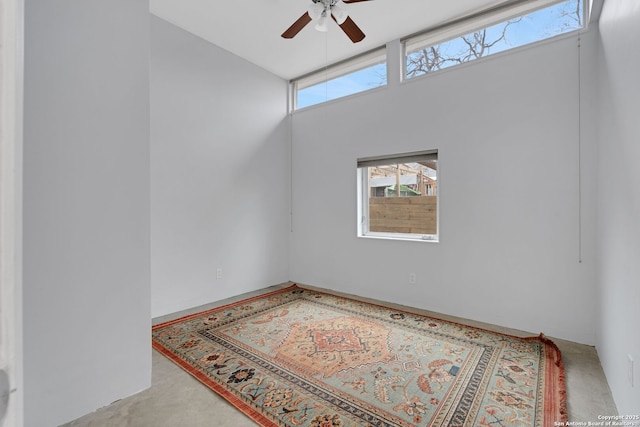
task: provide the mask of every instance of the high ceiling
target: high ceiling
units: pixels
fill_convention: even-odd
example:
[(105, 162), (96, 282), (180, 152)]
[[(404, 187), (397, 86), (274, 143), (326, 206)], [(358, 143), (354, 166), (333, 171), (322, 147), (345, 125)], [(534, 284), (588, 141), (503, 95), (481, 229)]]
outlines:
[(150, 0), (150, 12), (285, 79), (294, 78), (327, 65), (383, 45), (388, 42), (439, 24), (504, 2), (504, 0), (374, 0), (344, 5), (349, 15), (366, 34), (366, 39), (354, 45), (335, 23), (330, 21), (328, 33), (322, 33), (315, 30), (312, 22), (293, 39), (283, 39), (279, 35), (307, 10), (312, 0)]

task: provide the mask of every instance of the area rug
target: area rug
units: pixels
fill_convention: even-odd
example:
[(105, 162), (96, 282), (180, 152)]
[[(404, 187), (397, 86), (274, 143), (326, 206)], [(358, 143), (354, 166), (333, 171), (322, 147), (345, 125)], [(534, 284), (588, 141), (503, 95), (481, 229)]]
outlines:
[(294, 286), (285, 288), (239, 302), (158, 325), (153, 328), (153, 346), (262, 426), (308, 426), (312, 427), (425, 426), (549, 426), (566, 421), (564, 371), (558, 348), (543, 336), (522, 339), (387, 307)]

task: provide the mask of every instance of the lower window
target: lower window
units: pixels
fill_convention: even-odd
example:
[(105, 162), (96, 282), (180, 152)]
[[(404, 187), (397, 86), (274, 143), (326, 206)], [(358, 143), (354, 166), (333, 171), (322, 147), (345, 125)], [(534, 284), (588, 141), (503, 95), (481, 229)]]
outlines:
[(358, 235), (362, 237), (375, 237), (438, 241), (438, 187), (437, 172), (438, 154), (436, 149), (429, 151), (358, 159), (359, 183), (359, 216)]

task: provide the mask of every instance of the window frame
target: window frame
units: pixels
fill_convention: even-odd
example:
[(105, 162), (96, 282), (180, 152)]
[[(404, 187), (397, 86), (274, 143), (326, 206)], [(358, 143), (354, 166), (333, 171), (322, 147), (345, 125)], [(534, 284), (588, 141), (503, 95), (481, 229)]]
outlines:
[[(440, 169), (438, 149), (432, 149), (423, 151), (362, 158), (357, 159), (357, 237), (365, 238), (427, 242), (439, 242), (440, 238)], [(380, 166), (397, 164), (402, 163), (410, 163), (421, 159), (434, 157), (438, 165), (436, 179), (437, 185), (436, 196), (436, 234), (380, 232), (370, 231), (369, 221), (370, 219), (370, 205), (369, 201), (370, 197), (369, 177), (368, 168), (376, 165)]]
[[(289, 81), (291, 111), (296, 111), (344, 98), (367, 92), (385, 87), (389, 85), (387, 46), (383, 45), (374, 49), (314, 71), (291, 80)], [(364, 70), (378, 65), (384, 65), (386, 72), (386, 77), (383, 83), (377, 86), (328, 99), (302, 107), (298, 107), (298, 95), (299, 91), (324, 83), (327, 84), (336, 79)]]
[[(512, 19), (523, 17), (541, 10), (553, 7), (568, 0), (516, 0), (469, 15), (413, 34), (400, 39), (402, 53), (401, 58), (401, 82), (413, 81), (422, 77), (470, 63), (496, 55), (555, 38), (586, 30), (588, 20), (588, 0), (576, 0), (581, 4), (582, 12), (580, 28), (526, 43), (493, 53), (489, 53), (479, 58), (451, 65), (444, 68), (409, 77), (407, 75), (407, 57), (416, 50), (416, 46), (427, 48), (437, 46), (485, 29), (507, 22)], [(414, 51), (408, 54), (409, 49)]]

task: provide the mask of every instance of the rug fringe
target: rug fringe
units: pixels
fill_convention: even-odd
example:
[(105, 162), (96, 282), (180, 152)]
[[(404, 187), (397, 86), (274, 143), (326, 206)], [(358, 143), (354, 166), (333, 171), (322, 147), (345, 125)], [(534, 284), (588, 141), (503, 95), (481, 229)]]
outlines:
[(548, 346), (550, 346), (554, 351), (554, 356), (556, 366), (560, 368), (563, 365), (562, 361), (561, 352), (557, 345), (550, 339), (545, 336), (544, 333), (540, 333), (540, 335), (536, 338)]
[(559, 347), (550, 339), (545, 336), (544, 333), (540, 333), (538, 337), (532, 338), (545, 344), (547, 348), (553, 349), (554, 362), (558, 370), (558, 388), (557, 392), (558, 396), (558, 409), (561, 419), (559, 420), (565, 424), (568, 422), (567, 392), (566, 387), (566, 375), (561, 353)]
[(566, 424), (568, 420), (567, 394), (566, 387), (565, 377), (565, 373), (564, 366), (561, 360), (559, 365), (560, 369), (559, 380), (560, 388), (558, 392), (560, 401), (559, 404), (559, 410), (561, 417), (561, 421)]

